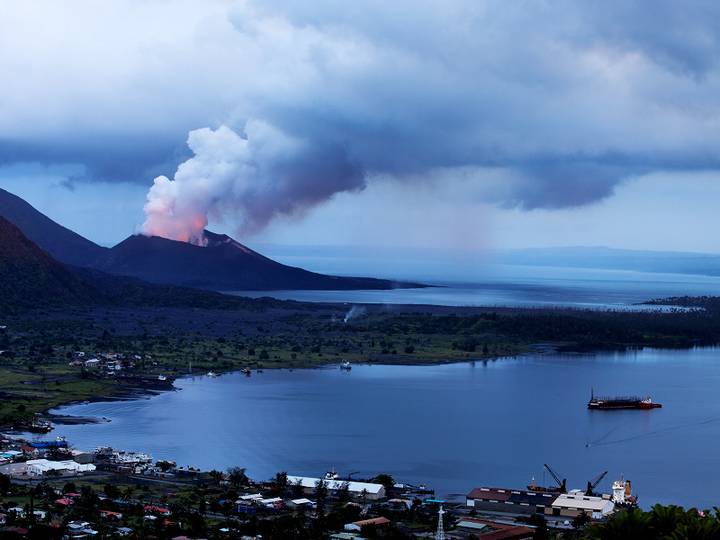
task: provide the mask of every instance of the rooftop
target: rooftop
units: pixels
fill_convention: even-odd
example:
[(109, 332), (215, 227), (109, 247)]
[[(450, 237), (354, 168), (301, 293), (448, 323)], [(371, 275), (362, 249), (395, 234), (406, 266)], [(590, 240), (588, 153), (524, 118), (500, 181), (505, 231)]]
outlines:
[[(384, 486), (380, 484), (362, 482), (338, 480), (323, 480), (329, 490), (338, 490), (342, 489), (343, 485), (347, 484), (349, 491), (360, 493), (365, 491), (369, 494), (379, 494), (384, 490)], [(316, 488), (321, 478), (293, 476), (287, 476), (288, 485), (299, 485), (304, 488)]]
[(599, 497), (582, 495), (568, 494), (562, 494), (557, 497), (552, 506), (557, 507), (575, 508), (584, 510), (601, 511), (608, 509), (608, 505), (615, 506), (612, 502), (606, 499)]

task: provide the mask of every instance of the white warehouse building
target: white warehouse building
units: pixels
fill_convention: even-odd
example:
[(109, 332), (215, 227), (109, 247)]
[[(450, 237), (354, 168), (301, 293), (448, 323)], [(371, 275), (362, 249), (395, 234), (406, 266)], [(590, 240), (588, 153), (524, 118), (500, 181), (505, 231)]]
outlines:
[[(377, 500), (385, 498), (386, 495), (384, 486), (380, 484), (362, 482), (338, 480), (323, 480), (329, 492), (336, 492), (341, 490), (346, 484), (350, 495), (356, 498), (360, 498), (364, 497), (370, 500)], [(306, 494), (310, 494), (314, 492), (321, 480), (320, 478), (293, 476), (287, 476), (288, 486), (301, 486)]]
[(61, 461), (52, 461), (45, 459), (37, 459), (35, 460), (30, 460), (25, 463), (26, 467), (26, 474), (33, 476), (41, 476), (51, 471), (61, 474), (90, 472), (97, 470), (94, 464), (81, 464), (71, 460)]
[(552, 504), (551, 509), (553, 515), (557, 515), (575, 518), (581, 514), (585, 514), (594, 519), (600, 519), (609, 515), (615, 511), (615, 504), (608, 498), (593, 496), (588, 496), (579, 490), (574, 490), (566, 494), (559, 495)]

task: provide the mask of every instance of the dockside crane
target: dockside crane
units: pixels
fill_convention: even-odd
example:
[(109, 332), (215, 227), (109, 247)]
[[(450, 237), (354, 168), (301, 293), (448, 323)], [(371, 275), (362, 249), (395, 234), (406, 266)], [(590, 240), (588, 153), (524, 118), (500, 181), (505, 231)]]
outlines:
[(561, 493), (567, 493), (566, 483), (566, 479), (564, 478), (561, 480), (558, 474), (556, 474), (553, 470), (548, 464), (544, 464), (545, 469), (548, 471), (558, 485), (558, 491)]
[(605, 471), (600, 474), (593, 480), (587, 482), (586, 496), (591, 496), (595, 495), (594, 491), (597, 486), (604, 478), (608, 473), (608, 471)]

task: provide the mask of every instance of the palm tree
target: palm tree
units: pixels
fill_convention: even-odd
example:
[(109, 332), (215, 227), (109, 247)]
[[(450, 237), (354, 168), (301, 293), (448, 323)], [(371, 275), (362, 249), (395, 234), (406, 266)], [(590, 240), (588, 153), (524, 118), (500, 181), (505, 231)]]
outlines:
[(225, 474), (220, 471), (213, 469), (208, 473), (211, 478), (217, 482), (219, 482), (223, 480), (224, 479), (224, 475)]
[(249, 483), (249, 479), (246, 474), (246, 469), (239, 467), (235, 467), (228, 469), (228, 479), (232, 485), (236, 488), (243, 485), (247, 485)]
[(616, 515), (605, 523), (592, 526), (585, 530), (585, 538), (589, 540), (656, 540), (657, 537), (653, 534), (650, 525), (650, 515), (638, 509), (630, 509)]

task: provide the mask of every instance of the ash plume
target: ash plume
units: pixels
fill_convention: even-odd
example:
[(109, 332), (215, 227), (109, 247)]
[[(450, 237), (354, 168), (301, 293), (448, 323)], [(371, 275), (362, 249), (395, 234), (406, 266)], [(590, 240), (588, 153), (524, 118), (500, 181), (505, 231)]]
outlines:
[[(341, 193), (358, 191), (377, 179), (409, 183), (459, 185), (470, 177), (469, 199), (525, 210), (566, 208), (592, 204), (611, 196), (622, 182), (657, 171), (719, 170), (717, 123), (701, 120), (716, 116), (720, 42), (711, 39), (688, 42), (685, 35), (715, 35), (705, 8), (691, 11), (666, 0), (638, 27), (640, 8), (613, 1), (594, 8), (571, 2), (531, 2), (523, 9), (508, 8), (505, 2), (384, 3), (318, 9), (314, 3), (250, 2), (238, 3), (215, 19), (217, 32), (202, 35), (208, 46), (186, 51), (207, 61), (181, 67), (176, 73), (193, 75), (192, 83), (180, 78), (167, 98), (191, 89), (205, 99), (180, 101), (191, 104), (184, 126), (191, 157), (179, 165), (172, 177), (158, 176), (148, 194), (142, 232), (202, 244), (202, 231), (209, 220), (237, 223), (240, 236), (257, 232), (279, 216), (297, 216)], [(670, 34), (664, 17), (674, 22)]]
[(251, 234), (263, 229), (275, 216), (298, 214), (329, 198), (337, 192), (359, 190), (365, 186), (365, 178), (361, 169), (351, 162), (342, 148), (317, 141), (308, 141), (289, 135), (265, 122), (255, 120), (247, 122), (241, 134), (224, 125), (216, 129), (205, 128), (191, 131), (187, 143), (194, 156), (179, 165), (173, 179), (158, 175), (149, 191), (144, 208), (146, 219), (142, 226), (143, 233), (203, 245), (203, 229), (211, 218), (222, 219), (226, 215), (232, 215), (239, 223), (240, 234)]

